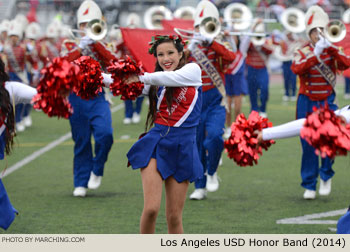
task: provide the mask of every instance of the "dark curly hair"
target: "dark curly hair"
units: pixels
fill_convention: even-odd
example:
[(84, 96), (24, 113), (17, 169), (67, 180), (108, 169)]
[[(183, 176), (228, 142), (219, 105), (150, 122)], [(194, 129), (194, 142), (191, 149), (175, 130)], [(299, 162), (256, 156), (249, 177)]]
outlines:
[(15, 135), (15, 122), (13, 105), (12, 104), (9, 93), (6, 89), (5, 86), (5, 82), (9, 80), (9, 76), (8, 75), (5, 71), (5, 66), (4, 62), (3, 62), (0, 57), (0, 118), (4, 118), (4, 123), (6, 127), (4, 134), (5, 134), (5, 152), (8, 156), (11, 153), (13, 145), (13, 139)]
[[(146, 131), (154, 124), (156, 113), (157, 107), (156, 109), (157, 103), (157, 86), (151, 86), (149, 92), (149, 109), (146, 122)], [(174, 40), (172, 37), (167, 36), (163, 36), (162, 39), (159, 39), (155, 41), (152, 46), (152, 53), (156, 58), (157, 56), (157, 47), (161, 44), (167, 42), (172, 42), (179, 53), (184, 51), (184, 45), (181, 40), (177, 36)], [(166, 87), (165, 96), (168, 108), (168, 111), (171, 111), (171, 107), (173, 99), (173, 92), (174, 88), (172, 87)], [(176, 70), (182, 68), (186, 63), (185, 53), (183, 53), (182, 58), (181, 58), (177, 67)], [(159, 71), (163, 71), (163, 70), (159, 64), (157, 60), (155, 68), (155, 72)]]

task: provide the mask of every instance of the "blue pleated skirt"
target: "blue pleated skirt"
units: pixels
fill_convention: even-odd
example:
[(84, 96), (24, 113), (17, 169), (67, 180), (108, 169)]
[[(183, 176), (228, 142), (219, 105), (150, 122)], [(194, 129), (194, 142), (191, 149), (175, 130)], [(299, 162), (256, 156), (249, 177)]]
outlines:
[(134, 144), (127, 154), (127, 157), (133, 169), (146, 168), (151, 158), (155, 158), (157, 161), (157, 168), (163, 179), (164, 180), (171, 176), (173, 176), (178, 183), (188, 180), (192, 182), (203, 176), (203, 167), (199, 158), (196, 142), (196, 127), (185, 128), (177, 127), (172, 127), (157, 124), (143, 137)]

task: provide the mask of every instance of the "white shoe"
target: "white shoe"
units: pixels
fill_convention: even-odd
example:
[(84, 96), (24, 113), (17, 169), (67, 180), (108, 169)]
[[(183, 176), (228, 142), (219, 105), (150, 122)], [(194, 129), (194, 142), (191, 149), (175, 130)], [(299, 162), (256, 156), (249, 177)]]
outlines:
[(297, 100), (297, 97), (295, 96), (293, 96), (289, 99), (294, 102)]
[(259, 115), (264, 118), (267, 118), (267, 113), (265, 112), (259, 112)]
[(285, 95), (282, 97), (282, 101), (286, 102), (289, 101), (289, 97)]
[(23, 122), (25, 126), (25, 127), (29, 127), (32, 126), (32, 120), (30, 115), (29, 115), (25, 117), (24, 116)]
[(219, 182), (217, 174), (217, 172), (216, 172), (211, 176), (212, 175), (207, 175), (207, 179), (206, 188), (209, 192), (214, 192), (218, 190), (219, 186)]
[(135, 112), (134, 114), (133, 112), (132, 123), (136, 124), (140, 122), (141, 119), (139, 114)]
[(73, 196), (78, 197), (84, 197), (86, 196), (87, 188), (83, 187), (76, 187), (73, 192)]
[(316, 197), (316, 192), (317, 191), (313, 190), (306, 189), (303, 195), (304, 200), (305, 199), (309, 199), (307, 200), (311, 199), (315, 199)]
[(98, 176), (96, 175), (92, 172), (91, 172), (89, 181), (88, 182), (88, 188), (91, 189), (96, 189), (101, 185), (102, 177), (103, 176)]
[(329, 179), (326, 181), (325, 181), (321, 179), (320, 180), (319, 194), (322, 196), (326, 196), (330, 194), (331, 190), (331, 179)]
[(350, 100), (350, 94), (346, 93), (345, 95), (344, 93), (344, 99), (348, 100), (349, 98)]
[(191, 194), (189, 198), (192, 200), (201, 200), (205, 198), (206, 198), (207, 194), (207, 193), (206, 189), (201, 188), (199, 189), (195, 189), (193, 193)]
[(228, 127), (224, 130), (224, 136), (223, 134), (224, 139), (228, 139), (231, 135), (231, 129), (232, 128)]
[(19, 132), (23, 132), (25, 130), (25, 126), (23, 120), (17, 123), (16, 124), (16, 131)]
[(123, 124), (127, 125), (132, 123), (130, 122), (132, 121), (131, 118), (124, 118), (123, 120)]

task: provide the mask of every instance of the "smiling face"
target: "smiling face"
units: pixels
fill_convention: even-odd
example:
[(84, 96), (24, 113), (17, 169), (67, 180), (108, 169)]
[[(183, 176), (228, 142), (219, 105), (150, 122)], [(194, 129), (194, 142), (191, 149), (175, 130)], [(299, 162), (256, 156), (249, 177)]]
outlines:
[(164, 42), (158, 45), (156, 51), (157, 60), (161, 68), (165, 71), (173, 71), (178, 67), (181, 57), (182, 59), (183, 52), (178, 52), (173, 42), (169, 41), (170, 42)]

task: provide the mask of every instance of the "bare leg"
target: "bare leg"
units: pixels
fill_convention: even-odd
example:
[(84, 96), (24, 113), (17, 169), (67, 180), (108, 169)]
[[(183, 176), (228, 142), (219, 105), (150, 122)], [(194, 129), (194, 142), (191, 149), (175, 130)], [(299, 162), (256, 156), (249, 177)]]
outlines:
[(156, 159), (151, 158), (151, 159), (147, 167), (141, 169), (141, 175), (143, 187), (144, 199), (144, 207), (141, 218), (140, 223), (140, 233), (154, 233), (155, 231), (156, 220), (160, 207), (162, 192), (162, 186), (163, 182), (162, 178), (157, 169), (157, 164)]
[(240, 96), (234, 96), (234, 120), (236, 120), (237, 116), (241, 113), (242, 99), (242, 95), (238, 95)]
[(179, 184), (173, 177), (169, 177), (165, 182), (166, 198), (166, 215), (168, 227), (168, 234), (182, 234), (183, 232), (182, 218), (182, 214), (186, 198), (186, 195), (189, 184), (189, 181), (185, 181)]
[(233, 97), (231, 96), (227, 96), (228, 110), (227, 112), (226, 110), (226, 126), (229, 127), (231, 126), (232, 122), (232, 117), (231, 119), (232, 111), (232, 107)]

